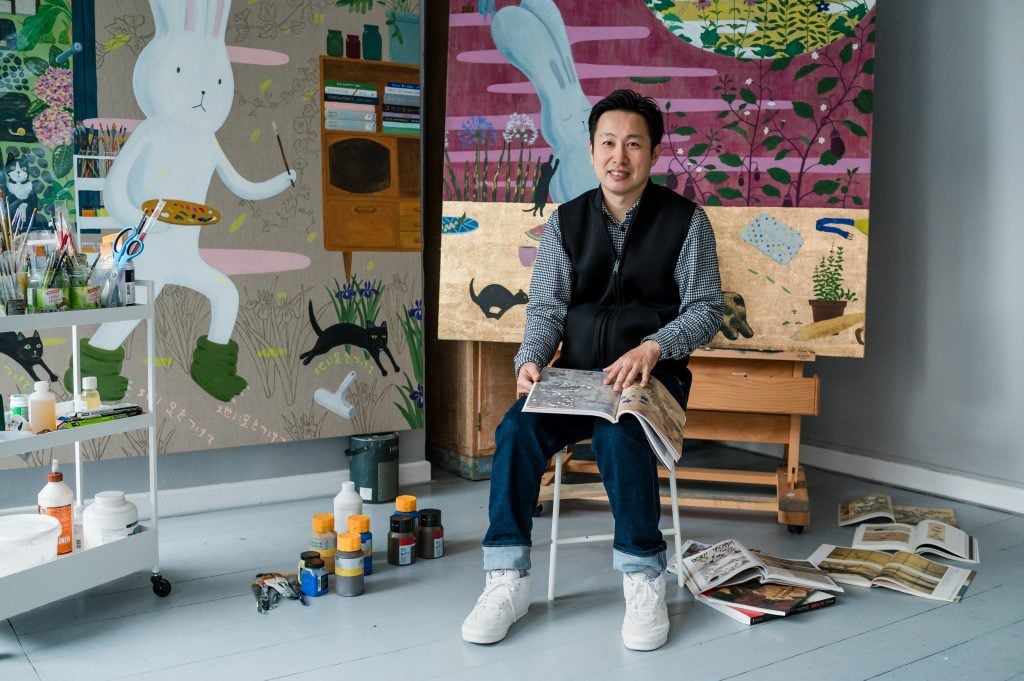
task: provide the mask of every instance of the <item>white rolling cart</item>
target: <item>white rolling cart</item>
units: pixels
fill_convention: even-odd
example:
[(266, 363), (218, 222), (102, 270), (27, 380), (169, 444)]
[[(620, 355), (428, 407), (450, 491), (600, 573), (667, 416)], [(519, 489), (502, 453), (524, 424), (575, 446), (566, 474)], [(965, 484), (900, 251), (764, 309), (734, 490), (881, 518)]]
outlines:
[(144, 569), (152, 569), (151, 583), (155, 593), (162, 598), (170, 593), (171, 585), (159, 572), (156, 421), (155, 414), (155, 351), (153, 289), (152, 283), (139, 281), (136, 286), (145, 293), (145, 302), (127, 307), (45, 313), (0, 317), (0, 331), (32, 332), (39, 329), (72, 328), (74, 389), (79, 392), (81, 379), (78, 327), (107, 322), (141, 320), (146, 326), (147, 388), (147, 412), (137, 416), (37, 435), (0, 438), (0, 458), (67, 444), (74, 444), (76, 503), (82, 504), (85, 497), (81, 441), (141, 429), (148, 429), (149, 490), (150, 504), (149, 520), (133, 535), (94, 548), (77, 550), (44, 563), (0, 578), (0, 621), (56, 600)]

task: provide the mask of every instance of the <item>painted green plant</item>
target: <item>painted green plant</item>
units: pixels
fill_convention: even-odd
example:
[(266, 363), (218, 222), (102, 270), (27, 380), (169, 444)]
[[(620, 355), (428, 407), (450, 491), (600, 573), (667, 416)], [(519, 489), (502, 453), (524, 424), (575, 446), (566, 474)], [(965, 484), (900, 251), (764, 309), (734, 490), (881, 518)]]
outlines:
[(844, 271), (844, 246), (831, 246), (828, 254), (823, 255), (812, 274), (812, 283), (813, 293), (816, 299), (830, 301), (856, 301), (857, 297), (854, 291), (842, 287)]
[(416, 300), (412, 309), (403, 306), (404, 313), (401, 319), (401, 327), (409, 350), (414, 377), (409, 376), (407, 372), (403, 371), (404, 385), (394, 385), (401, 399), (401, 403), (393, 403), (411, 428), (422, 428), (424, 424), (424, 376), (423, 353), (423, 307), (422, 300)]
[[(375, 323), (382, 303), (385, 286), (381, 280), (372, 282), (368, 280), (362, 281), (353, 273), (347, 283), (342, 286), (335, 277), (334, 282), (334, 289), (327, 288), (333, 306), (340, 323), (350, 323), (365, 327), (369, 321)], [(351, 353), (351, 345), (345, 345), (345, 351)], [(369, 352), (364, 349), (364, 357), (369, 358)]]
[[(722, 205), (726, 202), (754, 205), (771, 204), (792, 207), (816, 203), (839, 207), (866, 207), (857, 166), (831, 176), (821, 171), (837, 164), (845, 155), (849, 138), (867, 138), (868, 132), (858, 121), (869, 120), (873, 110), (873, 91), (870, 86), (874, 71), (874, 60), (863, 47), (874, 43), (874, 15), (866, 18), (866, 5), (858, 4), (845, 15), (833, 19), (829, 28), (841, 39), (825, 48), (801, 55), (804, 44), (795, 38), (782, 50), (769, 44), (761, 44), (752, 50), (764, 59), (736, 58), (739, 63), (750, 64), (757, 70), (741, 81), (723, 72), (713, 90), (724, 105), (716, 117), (721, 124), (703, 132), (685, 122), (686, 112), (670, 112), (670, 102), (665, 105), (666, 115), (677, 117), (677, 127), (669, 127), (669, 140), (672, 156), (664, 183), (674, 189), (684, 182), (682, 193), (707, 205)], [(814, 93), (791, 101), (787, 107), (778, 106), (778, 101), (788, 96), (782, 86), (800, 81), (811, 83), (804, 91)], [(689, 147), (672, 139), (676, 134), (690, 141)]]

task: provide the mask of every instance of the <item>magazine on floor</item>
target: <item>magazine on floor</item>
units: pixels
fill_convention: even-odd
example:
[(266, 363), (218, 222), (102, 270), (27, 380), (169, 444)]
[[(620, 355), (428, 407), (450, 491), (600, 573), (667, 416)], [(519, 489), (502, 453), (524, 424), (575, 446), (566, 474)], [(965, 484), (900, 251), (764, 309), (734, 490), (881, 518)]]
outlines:
[(978, 540), (957, 528), (936, 520), (925, 520), (915, 525), (896, 523), (865, 524), (858, 527), (854, 536), (852, 548), (885, 551), (905, 551), (919, 554), (931, 553), (952, 559), (972, 563), (980, 562)]
[(600, 371), (590, 371), (544, 367), (540, 381), (534, 383), (523, 406), (523, 412), (589, 415), (617, 423), (623, 415), (632, 415), (638, 419), (653, 450), (667, 467), (671, 467), (682, 456), (683, 430), (686, 419), (684, 410), (664, 385), (652, 376), (645, 388), (636, 383), (618, 393), (614, 391), (613, 386), (604, 384), (605, 374)]
[(870, 520), (877, 522), (885, 521), (898, 523), (915, 524), (927, 519), (937, 520), (957, 528), (956, 514), (951, 508), (932, 508), (916, 506), (894, 505), (890, 496), (882, 492), (874, 492), (864, 496), (839, 502), (838, 509), (839, 527)]
[(878, 586), (925, 598), (958, 603), (976, 574), (973, 570), (939, 564), (914, 553), (902, 551), (892, 554), (884, 552), (823, 544), (810, 557), (808, 561), (827, 572), (836, 582), (865, 587)]
[(844, 590), (824, 572), (807, 561), (777, 558), (761, 552), (754, 552), (747, 549), (734, 539), (727, 539), (689, 556), (682, 557), (682, 567), (687, 586), (694, 595), (701, 594), (713, 588), (752, 581), (805, 587), (813, 590), (842, 591)]
[(788, 610), (784, 615), (772, 614), (744, 606), (725, 603), (710, 598), (702, 594), (695, 595), (696, 600), (746, 625), (752, 625), (793, 616), (802, 613), (833, 605), (837, 602), (835, 595), (822, 591), (814, 591), (798, 605)]

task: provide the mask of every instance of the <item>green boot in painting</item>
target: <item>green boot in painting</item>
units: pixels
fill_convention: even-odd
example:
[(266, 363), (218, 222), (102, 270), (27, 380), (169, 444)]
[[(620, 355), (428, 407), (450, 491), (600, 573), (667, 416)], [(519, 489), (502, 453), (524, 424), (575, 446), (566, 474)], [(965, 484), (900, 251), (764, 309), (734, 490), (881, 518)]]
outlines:
[(231, 339), (228, 344), (219, 344), (209, 341), (206, 335), (198, 338), (189, 373), (196, 383), (206, 392), (220, 401), (227, 402), (242, 392), (247, 386), (247, 382), (237, 375), (238, 344)]
[[(87, 338), (81, 338), (80, 343), (80, 350), (81, 376), (95, 376), (97, 380), (97, 387), (101, 400), (105, 402), (116, 402), (123, 399), (127, 390), (129, 379), (121, 375), (125, 352), (122, 346), (112, 350), (106, 350), (90, 345)], [(69, 393), (73, 391), (73, 374), (69, 359), (69, 367), (63, 378), (64, 387)]]

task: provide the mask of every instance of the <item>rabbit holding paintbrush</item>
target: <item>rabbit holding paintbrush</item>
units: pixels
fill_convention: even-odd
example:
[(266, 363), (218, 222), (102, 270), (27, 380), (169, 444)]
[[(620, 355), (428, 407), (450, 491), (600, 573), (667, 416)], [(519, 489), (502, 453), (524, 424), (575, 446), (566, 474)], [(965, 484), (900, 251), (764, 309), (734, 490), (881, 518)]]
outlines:
[[(105, 206), (121, 225), (137, 225), (142, 217), (141, 205), (147, 200), (161, 198), (204, 204), (214, 171), (230, 191), (244, 199), (265, 199), (284, 191), (297, 176), (292, 170), (262, 182), (253, 182), (240, 175), (219, 145), (216, 135), (230, 113), (234, 96), (234, 79), (224, 38), (231, 0), (150, 0), (156, 27), (155, 37), (142, 51), (134, 68), (133, 89), (146, 118), (133, 132), (111, 168), (104, 187)], [(198, 385), (217, 399), (228, 401), (245, 389), (247, 382), (236, 374), (238, 345), (231, 338), (238, 311), (239, 295), (231, 279), (205, 262), (199, 254), (200, 227), (155, 223), (146, 238), (145, 248), (134, 261), (137, 278), (153, 280), (155, 294), (167, 283), (194, 289), (210, 300), (211, 320), (208, 336), (199, 337), (189, 372)], [(104, 323), (82, 348), (83, 372), (98, 376), (101, 395), (107, 400), (121, 399), (128, 383), (121, 374), (122, 344), (137, 322)]]

